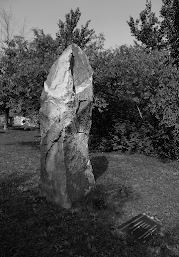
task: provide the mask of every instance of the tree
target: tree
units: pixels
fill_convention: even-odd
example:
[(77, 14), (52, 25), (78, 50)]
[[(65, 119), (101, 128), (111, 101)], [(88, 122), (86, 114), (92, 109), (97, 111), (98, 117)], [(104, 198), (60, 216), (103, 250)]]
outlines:
[(146, 8), (139, 15), (140, 17), (134, 21), (134, 18), (130, 16), (130, 21), (127, 21), (128, 24), (130, 28), (131, 34), (146, 47), (150, 49), (156, 49), (154, 48), (160, 49), (163, 45), (163, 34), (160, 28), (161, 23), (155, 15), (155, 13), (151, 11), (152, 6), (151, 1), (146, 1)]
[[(0, 94), (0, 103), (1, 109), (6, 115), (8, 119), (9, 110), (12, 114), (16, 113), (20, 113), (24, 115), (31, 115), (35, 114), (39, 111), (40, 105), (40, 101), (39, 101), (43, 86), (48, 74), (50, 68), (53, 63), (57, 57), (57, 48), (58, 50), (57, 42), (49, 34), (45, 35), (43, 31), (38, 29), (33, 29), (34, 34), (34, 38), (32, 42), (29, 42), (20, 36), (16, 36), (11, 40), (10, 40), (7, 48), (4, 48), (4, 52), (0, 62), (1, 69), (0, 84), (1, 89)], [(5, 127), (7, 130), (7, 121)]]
[(43, 88), (44, 82), (48, 76), (49, 70), (53, 63), (58, 58), (59, 50), (58, 46), (57, 41), (52, 38), (49, 34), (46, 35), (42, 29), (33, 28), (34, 36), (33, 41), (29, 43), (28, 58), (24, 59), (23, 63), (21, 65), (21, 74), (28, 90), (25, 96), (22, 106), (23, 115), (27, 115), (38, 112), (40, 107), (40, 103), (39, 99)]
[(24, 17), (23, 23), (19, 26), (19, 33), (18, 33), (21, 37), (26, 38), (26, 36), (30, 31), (26, 28), (28, 28), (28, 21), (27, 17)]
[[(15, 26), (15, 23), (11, 8), (8, 13), (4, 8), (0, 8), (0, 24), (1, 36), (0, 41), (1, 47), (0, 45), (1, 55), (1, 59), (5, 48), (7, 48), (10, 41), (12, 39)], [(3, 111), (5, 115), (4, 130), (6, 130), (8, 125), (9, 108), (5, 103), (5, 98), (3, 98), (3, 102), (1, 97), (0, 105), (1, 109), (0, 111)], [(8, 83), (9, 85), (10, 81), (9, 78), (7, 81), (6, 79), (6, 84)], [(1, 73), (1, 80), (2, 78), (2, 71)], [(2, 88), (2, 85), (1, 86)]]
[(65, 22), (64, 22), (60, 20), (58, 24), (59, 30), (56, 35), (58, 43), (61, 49), (63, 50), (69, 45), (72, 43), (74, 43), (78, 45), (79, 47), (83, 49), (87, 43), (88, 43), (91, 41), (92, 37), (94, 34), (94, 30), (88, 28), (90, 21), (89, 19), (84, 26), (82, 24), (81, 29), (77, 28), (77, 26), (81, 16), (81, 13), (78, 7), (74, 12), (72, 9), (71, 9), (69, 13), (65, 15)]
[(13, 38), (15, 34), (19, 34), (22, 38), (23, 37), (24, 39), (27, 32), (27, 18), (25, 17), (23, 22), (19, 27), (19, 33), (17, 32), (16, 28), (18, 24), (16, 22), (12, 11), (10, 7), (9, 11), (2, 7), (0, 9), (0, 35), (1, 35), (0, 39), (1, 47), (3, 47), (3, 48), (8, 46), (8, 42), (10, 42)]
[[(16, 99), (14, 92), (19, 90), (15, 89), (12, 82), (15, 76), (20, 59), (23, 58), (22, 55), (25, 46), (26, 51), (27, 43), (23, 36), (14, 36), (16, 24), (13, 14), (11, 9), (8, 11), (3, 8), (0, 8), (0, 28), (1, 32), (0, 45), (1, 43), (0, 50), (1, 55), (0, 58), (1, 73), (0, 76), (0, 86), (1, 90), (0, 95), (0, 111), (5, 113), (5, 120), (4, 127), (5, 131), (8, 127), (9, 110), (13, 110), (17, 107), (17, 103)], [(21, 34), (25, 35), (25, 19), (21, 30)], [(19, 98), (19, 104), (21, 101)]]
[(20, 83), (20, 76), (21, 66), (22, 60), (24, 60), (27, 54), (28, 48), (28, 42), (23, 38), (19, 36), (13, 36), (15, 37), (8, 42), (8, 47), (4, 48), (4, 51), (2, 56), (0, 60), (0, 67), (1, 71), (0, 80), (0, 104), (1, 112), (2, 110), (5, 114), (5, 122), (4, 129), (7, 129), (8, 125), (8, 121), (9, 111), (15, 112), (20, 109), (22, 102), (22, 96), (25, 89), (23, 87), (23, 83)]
[(11, 8), (8, 13), (4, 8), (0, 8), (0, 19), (1, 37), (1, 47), (7, 47), (9, 41), (13, 38), (14, 30), (16, 25)]
[(146, 8), (140, 14), (140, 18), (135, 21), (133, 17), (130, 17), (130, 21), (127, 22), (130, 28), (131, 34), (148, 49), (165, 49), (170, 52), (170, 56), (172, 59), (173, 64), (179, 67), (179, 0), (162, 0), (163, 4), (160, 11), (160, 16), (162, 19), (161, 23), (151, 10), (152, 4), (151, 6), (151, 1), (146, 1)]
[(165, 34), (165, 39), (169, 49), (171, 57), (173, 58), (173, 64), (176, 64), (177, 67), (179, 67), (179, 1), (177, 0), (163, 0), (163, 4), (160, 13), (163, 20), (161, 23), (161, 31), (162, 29), (164, 36)]

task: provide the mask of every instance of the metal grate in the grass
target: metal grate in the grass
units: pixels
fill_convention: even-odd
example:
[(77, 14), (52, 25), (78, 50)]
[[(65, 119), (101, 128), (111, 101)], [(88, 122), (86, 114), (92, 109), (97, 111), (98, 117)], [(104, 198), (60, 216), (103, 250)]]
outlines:
[(117, 228), (131, 237), (136, 241), (144, 243), (150, 241), (154, 236), (158, 234), (161, 228), (161, 224), (145, 214), (140, 214), (138, 215), (126, 222), (121, 225), (121, 226)]

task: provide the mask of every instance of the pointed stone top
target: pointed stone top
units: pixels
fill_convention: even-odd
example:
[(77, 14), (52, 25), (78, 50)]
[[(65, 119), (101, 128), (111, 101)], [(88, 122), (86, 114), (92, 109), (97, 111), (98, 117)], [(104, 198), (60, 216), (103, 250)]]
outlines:
[(69, 80), (71, 80), (73, 84), (74, 89), (77, 93), (79, 90), (79, 85), (81, 89), (86, 81), (92, 81), (92, 77), (93, 71), (91, 67), (88, 59), (86, 55), (81, 49), (80, 47), (75, 44), (70, 44), (64, 51), (55, 62), (51, 68), (49, 74), (45, 83), (44, 84), (44, 89), (45, 93), (49, 94), (53, 97), (65, 96), (64, 95), (66, 90), (65, 89), (66, 85), (69, 84)]
[(72, 57), (73, 59), (74, 57), (73, 64), (73, 69), (72, 71), (74, 79), (75, 85), (75, 87), (79, 85), (85, 81), (87, 79), (92, 76), (93, 72), (90, 64), (88, 59), (86, 55), (81, 49), (80, 47), (73, 43), (69, 47), (68, 46), (66, 50), (71, 49)]

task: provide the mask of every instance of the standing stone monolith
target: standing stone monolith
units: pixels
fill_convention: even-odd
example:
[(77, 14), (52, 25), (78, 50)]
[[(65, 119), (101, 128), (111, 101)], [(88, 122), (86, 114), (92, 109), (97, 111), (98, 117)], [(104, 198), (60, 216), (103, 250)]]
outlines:
[(53, 65), (45, 82), (43, 91), (41, 95), (40, 121), (41, 141), (41, 173), (39, 185), (40, 194), (46, 197), (47, 200), (55, 203), (64, 208), (70, 208), (73, 202), (77, 202), (90, 191), (95, 182), (89, 157), (88, 146), (89, 133), (91, 128), (92, 104), (93, 97), (92, 76), (93, 72), (86, 55), (77, 45), (73, 44), (66, 49)]

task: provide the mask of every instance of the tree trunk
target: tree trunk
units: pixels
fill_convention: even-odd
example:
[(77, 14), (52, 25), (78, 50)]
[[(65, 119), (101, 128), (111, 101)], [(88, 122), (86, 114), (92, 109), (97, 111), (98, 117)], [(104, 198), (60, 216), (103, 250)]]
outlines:
[(6, 108), (4, 112), (4, 130), (8, 130), (8, 126), (9, 112), (9, 108)]

